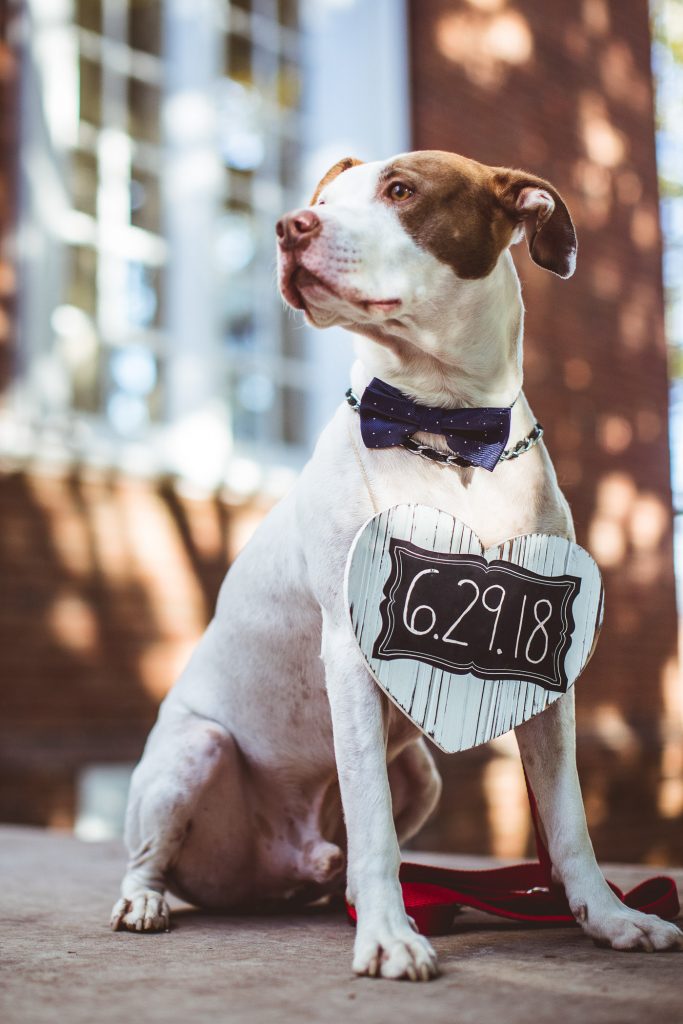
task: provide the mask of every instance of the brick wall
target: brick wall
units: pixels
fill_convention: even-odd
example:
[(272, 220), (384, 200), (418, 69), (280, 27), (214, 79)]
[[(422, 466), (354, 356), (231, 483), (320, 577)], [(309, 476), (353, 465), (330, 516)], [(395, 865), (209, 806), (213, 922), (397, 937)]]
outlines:
[[(601, 857), (619, 859), (683, 858), (680, 680), (676, 672), (676, 634), (667, 425), (667, 380), (648, 13), (646, 0), (518, 0), (412, 0), (410, 24), (414, 147), (454, 150), (487, 163), (523, 167), (551, 180), (566, 198), (577, 227), (579, 247), (577, 274), (565, 283), (533, 266), (521, 244), (515, 251), (526, 303), (525, 387), (536, 414), (546, 428), (547, 442), (576, 519), (578, 539), (600, 561), (606, 584), (606, 624), (592, 665), (577, 687), (581, 773), (595, 844)], [(439, 824), (424, 834), (424, 844), (440, 842), (443, 833), (455, 847), (472, 848), (491, 835), (492, 807), (510, 798), (521, 830), (525, 819), (518, 806), (521, 781), (507, 749), (480, 751), (441, 765), (451, 781)], [(498, 847), (512, 850), (517, 843), (508, 826)], [(505, 781), (496, 796), (497, 776)]]
[(183, 496), (170, 483), (138, 481), (81, 469), (55, 474), (35, 469), (0, 474), (0, 573), (4, 582), (0, 621), (0, 820), (70, 826), (74, 815), (77, 777), (81, 767), (96, 762), (137, 761), (160, 700), (180, 671), (212, 612), (224, 571), (265, 511), (256, 504), (237, 506), (218, 500), (199, 500)]

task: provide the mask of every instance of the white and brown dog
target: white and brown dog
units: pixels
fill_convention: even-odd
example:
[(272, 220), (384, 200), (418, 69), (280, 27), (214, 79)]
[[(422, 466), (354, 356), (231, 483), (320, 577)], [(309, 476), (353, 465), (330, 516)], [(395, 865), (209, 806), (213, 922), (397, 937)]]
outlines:
[[(357, 530), (372, 515), (371, 492), (381, 507), (418, 502), (442, 508), (472, 526), (486, 547), (518, 534), (541, 532), (573, 538), (572, 519), (542, 443), (516, 461), (500, 463), (494, 470), (435, 466), (399, 448), (368, 450), (361, 444), (358, 417), (342, 402), (291, 493), (269, 514), (225, 578), (215, 615), (178, 682), (165, 700), (132, 782), (125, 834), (131, 857), (112, 918), (113, 927), (148, 932), (168, 927), (166, 889), (204, 908), (229, 908), (282, 900), (309, 901), (338, 888), (345, 877), (358, 920), (352, 969), (360, 974), (424, 980), (437, 974), (436, 955), (427, 940), (414, 931), (404, 909), (398, 879), (399, 845), (418, 830), (437, 805), (441, 783), (420, 732), (384, 697), (365, 666), (350, 625), (342, 587), (347, 554)], [(342, 160), (321, 181), (309, 207), (286, 216), (277, 224), (281, 294), (317, 328), (340, 324), (358, 336), (352, 383), (357, 394), (376, 376), (425, 405), (450, 407), (510, 406), (514, 402), (510, 439), (513, 444), (529, 432), (535, 422), (522, 391), (523, 304), (509, 246), (525, 235), (533, 261), (564, 278), (574, 272), (575, 232), (565, 204), (550, 183), (519, 171), (490, 167), (444, 152), (417, 152), (377, 163)], [(589, 840), (575, 764), (573, 691), (516, 731), (556, 875), (584, 932), (614, 949), (683, 949), (683, 934), (670, 922), (626, 908), (610, 890), (599, 869)], [(443, 436), (419, 435), (434, 447), (445, 447)]]

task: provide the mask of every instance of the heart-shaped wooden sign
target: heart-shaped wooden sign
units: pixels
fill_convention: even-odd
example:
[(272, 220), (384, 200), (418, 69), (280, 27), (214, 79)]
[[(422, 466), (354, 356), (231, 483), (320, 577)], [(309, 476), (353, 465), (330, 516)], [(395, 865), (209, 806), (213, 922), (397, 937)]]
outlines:
[(369, 519), (356, 536), (347, 561), (345, 587), (354, 632), (368, 666), (379, 686), (425, 734), (446, 752), (456, 752), (486, 742), (542, 712), (572, 686), (592, 654), (602, 622), (603, 591), (599, 568), (586, 550), (561, 537), (542, 534), (521, 535), (485, 550), (474, 532), (445, 511), (414, 504), (392, 506)]

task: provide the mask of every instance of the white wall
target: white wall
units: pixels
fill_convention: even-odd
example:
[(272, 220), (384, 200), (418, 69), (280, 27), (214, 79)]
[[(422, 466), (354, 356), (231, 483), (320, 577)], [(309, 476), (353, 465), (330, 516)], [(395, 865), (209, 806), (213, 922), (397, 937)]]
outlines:
[[(367, 160), (387, 158), (410, 148), (410, 102), (408, 76), (406, 0), (303, 0), (304, 42), (304, 147), (302, 204), (306, 203), (316, 183), (329, 167), (345, 155)], [(318, 385), (310, 416), (310, 433), (313, 440), (330, 416), (348, 386), (348, 371), (352, 357), (351, 335), (337, 327), (321, 332), (308, 328), (308, 346)]]

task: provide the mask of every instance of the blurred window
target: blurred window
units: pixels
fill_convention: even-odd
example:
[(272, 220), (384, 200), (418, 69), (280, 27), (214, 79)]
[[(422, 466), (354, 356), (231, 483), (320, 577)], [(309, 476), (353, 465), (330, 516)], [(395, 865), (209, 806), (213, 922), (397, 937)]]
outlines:
[(81, 840), (98, 842), (123, 836), (127, 798), (134, 764), (103, 764), (91, 764), (82, 769), (78, 776), (76, 790), (76, 819), (74, 825), (75, 834)]
[(202, 452), (194, 451), (184, 465), (173, 461), (179, 449), (161, 439), (191, 420), (211, 425), (203, 446), (214, 453), (204, 467), (203, 482), (216, 484), (225, 478), (235, 447), (261, 461), (297, 461), (308, 443), (306, 407), (312, 374), (306, 371), (299, 329), (284, 313), (275, 285), (274, 223), (283, 211), (297, 203), (300, 76), (298, 3), (287, 0), (75, 0), (27, 0), (24, 17), (26, 101), (23, 108), (24, 196), (22, 215), (24, 299), (21, 321), (23, 344), (20, 414), (36, 448), (45, 440), (77, 455), (94, 452), (112, 460), (129, 446), (164, 454), (156, 468), (190, 472), (202, 463)]

